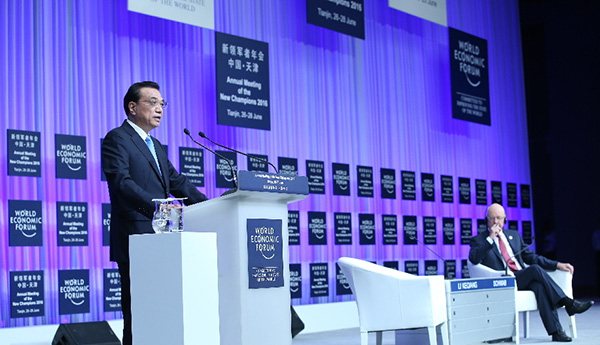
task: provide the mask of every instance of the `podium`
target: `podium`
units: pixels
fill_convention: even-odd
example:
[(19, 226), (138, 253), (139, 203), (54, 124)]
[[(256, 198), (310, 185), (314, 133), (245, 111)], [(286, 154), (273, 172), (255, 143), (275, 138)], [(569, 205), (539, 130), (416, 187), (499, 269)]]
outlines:
[(175, 232), (173, 233), (147, 234), (130, 236), (130, 260), (133, 344), (219, 344), (219, 332), (217, 270), (217, 257), (216, 234)]
[(288, 345), (292, 343), (291, 332), (288, 238), (288, 213), (287, 204), (303, 199), (308, 195), (308, 182), (306, 177), (281, 175), (259, 172), (240, 171), (238, 175), (238, 187), (236, 192), (184, 208), (184, 231), (217, 233), (218, 276), (220, 333), (221, 345)]

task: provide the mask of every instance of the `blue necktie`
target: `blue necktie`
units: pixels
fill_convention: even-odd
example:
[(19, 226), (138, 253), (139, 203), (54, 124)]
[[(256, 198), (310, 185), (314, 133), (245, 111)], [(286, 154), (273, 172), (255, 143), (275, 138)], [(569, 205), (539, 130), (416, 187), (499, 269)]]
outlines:
[(154, 144), (150, 136), (148, 135), (145, 140), (146, 144), (148, 147), (153, 156), (155, 161), (158, 168), (159, 174), (160, 172), (162, 176), (162, 174), (159, 163), (156, 153)]

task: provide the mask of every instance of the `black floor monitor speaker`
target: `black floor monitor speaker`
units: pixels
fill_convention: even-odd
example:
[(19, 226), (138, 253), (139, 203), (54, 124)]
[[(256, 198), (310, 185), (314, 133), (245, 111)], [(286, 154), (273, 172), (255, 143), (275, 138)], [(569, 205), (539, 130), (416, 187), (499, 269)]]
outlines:
[(52, 345), (121, 345), (121, 343), (117, 336), (115, 335), (110, 326), (106, 321), (101, 321), (99, 322), (73, 323), (71, 324), (60, 324), (60, 325), (52, 341)]
[(305, 328), (305, 326), (303, 322), (295, 311), (293, 307), (291, 307), (291, 328), (292, 338), (293, 338)]

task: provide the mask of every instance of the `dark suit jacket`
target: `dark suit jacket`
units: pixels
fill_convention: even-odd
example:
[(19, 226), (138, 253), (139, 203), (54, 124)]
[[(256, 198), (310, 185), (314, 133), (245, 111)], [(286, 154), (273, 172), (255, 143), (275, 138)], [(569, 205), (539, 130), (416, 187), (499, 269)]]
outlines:
[(162, 174), (158, 171), (154, 158), (145, 143), (134, 129), (125, 121), (121, 126), (110, 131), (103, 140), (102, 149), (102, 168), (107, 180), (111, 203), (110, 248), (110, 260), (118, 262), (129, 262), (128, 249), (129, 234), (153, 233), (151, 222), (155, 208), (155, 204), (151, 199), (160, 198), (166, 198), (172, 195), (176, 197), (187, 197), (186, 204), (192, 204), (206, 200), (206, 196), (197, 190), (195, 186), (189, 182), (185, 176), (178, 173), (168, 159), (165, 150), (158, 140), (152, 137)]
[[(490, 244), (486, 239), (489, 235), (488, 231), (483, 231), (471, 239), (471, 248), (469, 254), (469, 260), (474, 264), (482, 264), (496, 270), (505, 270), (505, 265), (501, 253), (495, 244)], [(524, 264), (531, 265), (536, 264), (546, 270), (552, 271), (556, 269), (557, 261), (551, 260), (535, 253), (529, 249), (518, 232), (513, 230), (503, 230), (504, 233), (512, 249), (513, 253), (518, 255), (514, 256), (523, 268)]]

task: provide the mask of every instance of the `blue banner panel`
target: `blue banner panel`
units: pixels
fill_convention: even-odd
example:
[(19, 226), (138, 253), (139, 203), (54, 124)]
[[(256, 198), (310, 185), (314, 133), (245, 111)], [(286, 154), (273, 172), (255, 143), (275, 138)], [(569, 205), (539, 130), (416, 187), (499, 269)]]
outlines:
[(416, 200), (416, 176), (415, 172), (411, 171), (401, 171), (402, 195), (402, 200)]
[(309, 211), (308, 216), (309, 245), (327, 245), (327, 231), (326, 216), (326, 212), (321, 212)]
[(368, 166), (357, 166), (357, 181), (358, 187), (357, 185), (358, 190), (357, 195), (360, 197), (374, 197), (373, 167)]
[(459, 203), (462, 204), (471, 204), (471, 179), (469, 178), (463, 177), (459, 177), (458, 179), (459, 195)]
[(403, 216), (403, 235), (404, 241), (402, 242), (406, 245), (417, 245), (417, 216), (407, 215), (409, 216)]
[(247, 233), (249, 288), (254, 289), (280, 287), (284, 285), (283, 266), (283, 250), (282, 221), (279, 219), (247, 219)]
[(42, 205), (42, 201), (22, 200), (8, 200), (9, 216), (9, 246), (43, 246), (43, 228)]
[(487, 220), (485, 219), (477, 219), (477, 233), (483, 232), (484, 231), (488, 231), (487, 222)]
[(237, 172), (237, 158), (235, 152), (227, 151), (218, 151), (214, 151), (223, 157), (215, 156), (216, 188), (234, 188), (234, 176)]
[(419, 262), (416, 260), (407, 260), (409, 261), (405, 261), (405, 266), (404, 271), (407, 273), (415, 275), (419, 275)]
[[(107, 181), (106, 175), (102, 169), (101, 163), (99, 166), (100, 170), (101, 177), (101, 181)], [(101, 138), (100, 141), (100, 148), (102, 147), (104, 138)], [(100, 151), (100, 150), (101, 149), (97, 150)], [(98, 153), (100, 153), (99, 151)]]
[(362, 245), (375, 245), (375, 214), (359, 214), (359, 243)]
[(10, 176), (26, 176), (41, 177), (41, 147), (40, 132), (24, 131), (7, 129), (7, 157), (8, 155), (7, 174)]
[(507, 206), (510, 207), (516, 207), (518, 206), (517, 185), (516, 183), (508, 183), (506, 184), (507, 190)]
[(479, 205), (487, 205), (487, 184), (486, 180), (477, 179), (475, 180), (476, 196), (476, 204)]
[(398, 234), (397, 219), (397, 215), (392, 215), (394, 214), (389, 215), (383, 214), (382, 217), (383, 233), (382, 231), (383, 237), (383, 245), (398, 245)]
[(250, 154), (247, 158), (247, 163), (248, 171), (264, 172), (268, 172), (269, 168), (268, 160), (268, 156), (267, 155), (255, 154)]
[(423, 241), (425, 244), (429, 244), (434, 245), (437, 243), (437, 238), (436, 217), (429, 217), (425, 216), (424, 218), (423, 216)]
[(487, 40), (477, 37), (449, 27), (450, 67), (453, 117), (459, 119), (486, 125), (491, 125), (489, 87), (488, 64), (488, 51)]
[(297, 158), (278, 157), (278, 168), (279, 174), (284, 175), (289, 175), (294, 176), (298, 175), (298, 162)]
[(181, 174), (186, 176), (191, 183), (198, 187), (205, 187), (204, 162), (204, 150), (196, 148), (191, 148), (179, 147), (179, 170)]
[(470, 278), (470, 275), (468, 269), (468, 259), (462, 259), (461, 262), (461, 271), (462, 275), (461, 276), (463, 279), (468, 278)]
[(455, 279), (456, 277), (456, 260), (445, 260), (444, 263), (444, 267), (445, 267), (444, 271), (444, 275), (445, 279)]
[(121, 282), (120, 275), (118, 269), (103, 269), (104, 295), (104, 312), (117, 312), (121, 311)]
[(86, 202), (56, 202), (57, 222), (57, 246), (88, 246), (88, 206)]
[(381, 197), (385, 199), (396, 199), (396, 182), (395, 169), (381, 168), (380, 171), (381, 177), (380, 175), (381, 183)]
[(288, 211), (288, 241), (289, 245), (301, 245), (300, 238), (300, 230), (299, 211)]
[(109, 246), (110, 244), (110, 234), (111, 212), (111, 204), (107, 203), (103, 203), (101, 204), (102, 210), (102, 234), (103, 232), (102, 239), (103, 237), (102, 244), (104, 246)]
[(348, 164), (338, 163), (332, 163), (332, 178), (334, 195), (341, 195), (350, 196), (350, 172)]
[(460, 221), (460, 231), (461, 237), (460, 244), (465, 245), (469, 245), (470, 241), (473, 236), (472, 229), (472, 219), (468, 218), (461, 218)]
[(295, 264), (289, 264), (290, 274), (290, 293), (292, 299), (297, 299), (302, 298), (302, 281), (301, 266), (300, 262)]
[(329, 295), (328, 263), (312, 263), (309, 265), (310, 271), (310, 297), (325, 297)]
[(523, 208), (527, 208), (527, 209), (531, 208), (531, 198), (530, 185), (525, 184), (521, 184), (520, 186), (521, 192), (521, 207)]
[(430, 173), (421, 173), (421, 185), (422, 197), (422, 201), (431, 201), (431, 202), (435, 201), (435, 183), (434, 181), (435, 175)]
[(56, 169), (56, 178), (79, 179), (87, 180), (87, 162), (86, 137), (79, 136), (55, 134)]
[(399, 270), (399, 262), (397, 261), (384, 261), (383, 264), (383, 266), (389, 268), (397, 270)]
[(28, 271), (10, 272), (10, 292), (11, 318), (18, 318), (44, 316), (45, 297), (44, 290), (44, 272), (41, 270), (37, 271)]
[(441, 176), (441, 188), (442, 202), (447, 203), (453, 203), (454, 201), (453, 188), (453, 183), (452, 176), (442, 175)]
[(217, 104), (218, 124), (240, 127), (271, 130), (270, 115), (269, 60), (269, 47), (267, 43), (215, 31), (216, 52)]
[(81, 270), (58, 270), (58, 285), (59, 307), (59, 315), (90, 313), (90, 281), (89, 270), (85, 269)]
[(425, 269), (425, 275), (427, 276), (438, 275), (438, 261), (436, 260), (426, 260), (424, 261)]
[(502, 205), (503, 204), (502, 199), (502, 182), (500, 181), (491, 181), (491, 185), (492, 203), (497, 203)]
[(525, 243), (529, 245), (532, 244), (533, 240), (532, 222), (530, 221), (522, 221), (522, 230), (523, 236), (522, 236)]
[(351, 213), (336, 212), (334, 215), (334, 228), (335, 232), (334, 236), (336, 245), (352, 245), (352, 228)]
[(443, 217), (442, 219), (443, 235), (443, 244), (446, 245), (451, 245), (455, 244), (455, 222), (453, 217)]
[(338, 0), (334, 1), (328, 0), (307, 0), (306, 4), (307, 22), (322, 27), (358, 38), (365, 39), (364, 0)]
[(306, 175), (308, 179), (309, 189), (309, 194), (325, 194), (325, 170), (323, 161), (306, 160)]
[(335, 263), (336, 273), (336, 295), (351, 295), (352, 291), (349, 284), (340, 267), (337, 263)]

